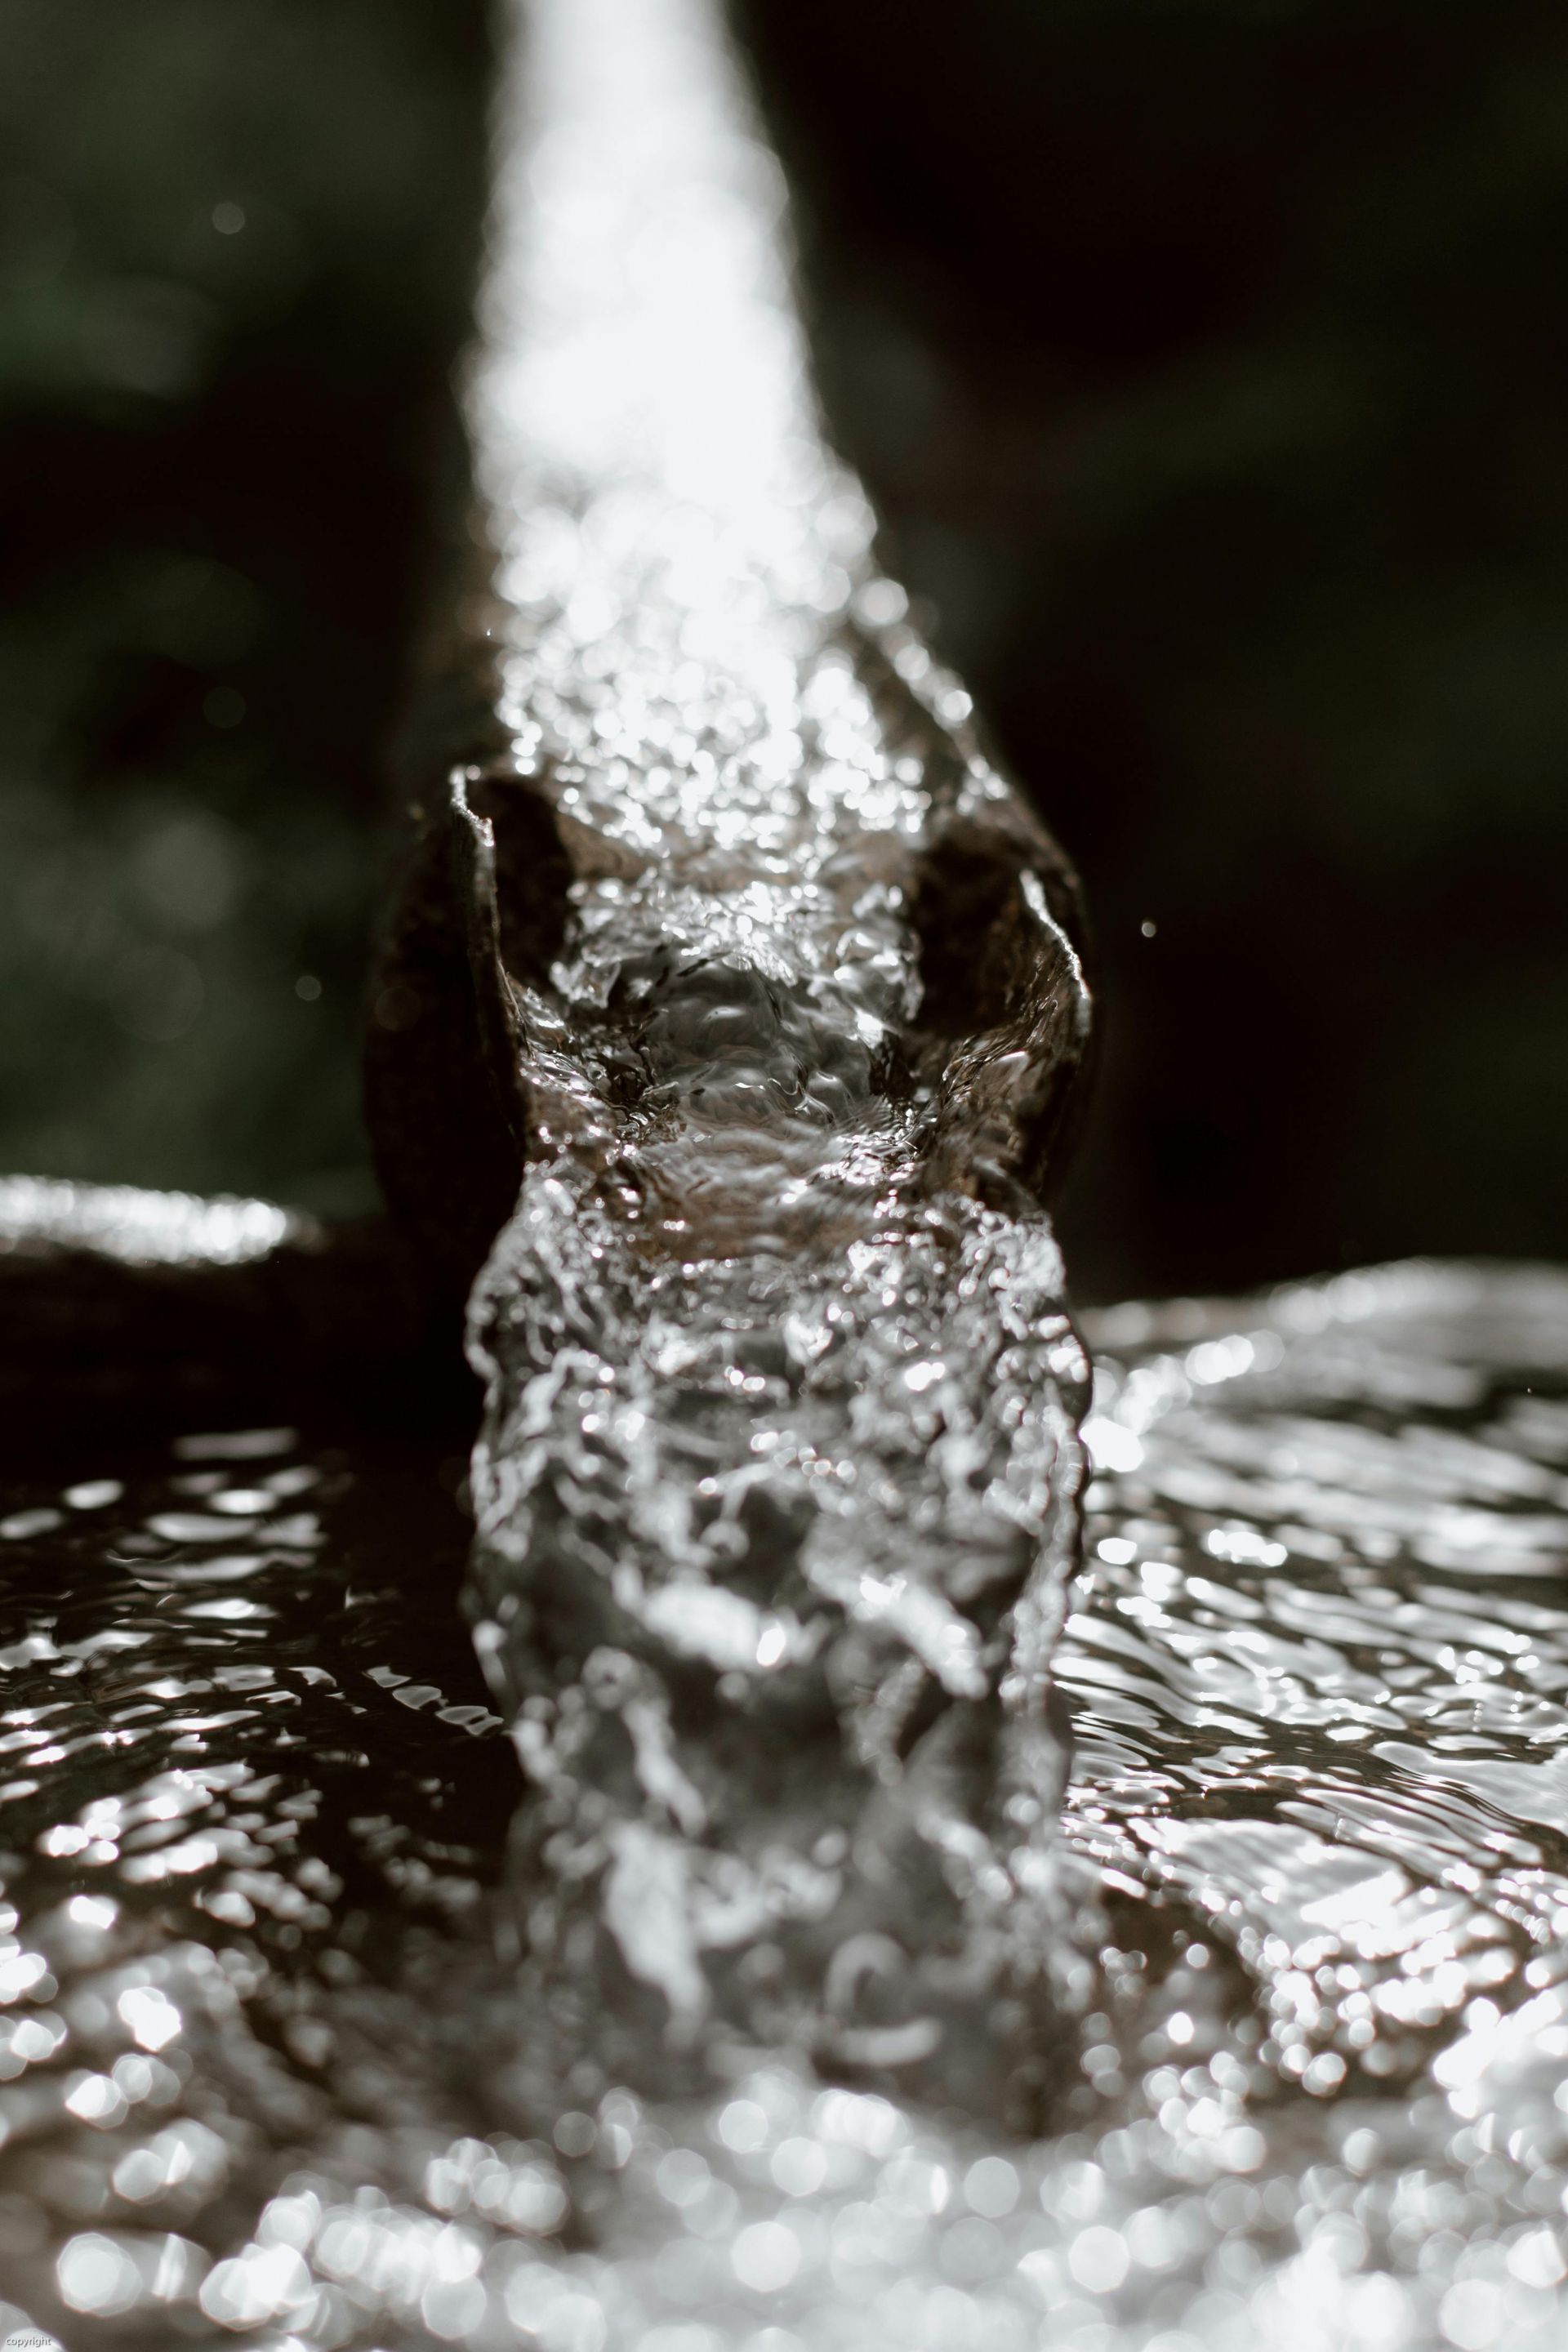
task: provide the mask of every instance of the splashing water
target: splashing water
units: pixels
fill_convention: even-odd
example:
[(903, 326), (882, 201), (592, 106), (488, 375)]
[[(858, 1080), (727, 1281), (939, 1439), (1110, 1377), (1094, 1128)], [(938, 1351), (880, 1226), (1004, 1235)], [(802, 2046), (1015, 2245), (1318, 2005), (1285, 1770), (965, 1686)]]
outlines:
[(966, 698), (934, 668), (871, 558), (866, 501), (822, 449), (779, 249), (776, 187), (706, 11), (677, 0), (605, 5), (535, 7), (502, 174), (471, 416), (497, 577), (484, 623), (507, 752), (460, 771), (453, 793), (480, 1003), (529, 1166), (469, 1307), (470, 1354), (489, 1393), (473, 1472), (477, 1641), (531, 1786), (512, 1844), (541, 2104), (623, 2083), (699, 2091), (763, 2049), (1021, 2121), (1059, 2049), (1068, 1912), (1052, 1830), (1062, 1748), (1047, 1720), (1046, 1673), (1076, 1548), (1085, 1359), (1062, 1307), (1059, 1255), (1034, 1200), (1086, 1032), (1087, 995), (1062, 920), (1072, 889), (1059, 855), (970, 738)]
[[(0, 2325), (73, 2347), (539, 2347), (539, 2352), (1335, 2352), (1561, 2343), (1568, 2163), (1566, 1819), (1568, 1281), (1546, 1273), (1397, 1267), (1234, 1307), (1125, 1307), (1097, 1318), (1086, 1572), (1070, 1594), (1085, 1366), (1033, 1191), (1052, 1154), (1084, 1011), (1060, 861), (972, 742), (962, 690), (934, 668), (869, 560), (865, 503), (821, 452), (779, 257), (776, 186), (701, 9), (668, 0), (550, 0), (512, 93), (473, 421), (500, 593), (475, 606), (507, 748), (465, 763), (452, 796), (480, 1029), (527, 1175), (473, 1297), (470, 1346), (489, 1385), (466, 1592), (497, 1713), (460, 1627), (462, 1465), (433, 1446), (213, 1422), (131, 1442), (56, 1425), (0, 1497)], [(292, 1230), (272, 1211), (33, 1189), (26, 1246), (132, 1265), (268, 1265)], [(417, 1053), (425, 971), (383, 991), (385, 1036)], [(406, 1184), (455, 1199), (438, 1131)]]
[(1121, 1308), (1100, 1318), (1088, 1570), (1055, 1664), (1078, 1737), (1062, 1833), (1100, 1890), (1093, 2000), (1048, 2132), (1019, 2139), (922, 2104), (823, 2083), (799, 2057), (758, 2052), (703, 2097), (647, 2099), (620, 2084), (542, 2112), (515, 1978), (493, 1935), (516, 1769), (454, 1614), (463, 1534), (437, 1457), (247, 1429), (59, 1460), (6, 1486), (2, 1513), (5, 1916), (0, 1973), (0, 2273), (13, 2313), (72, 2347), (185, 2341), (704, 2352), (1064, 2345), (1073, 2352), (1550, 2347), (1561, 2341), (1568, 2122), (1557, 2095), (1568, 2047), (1567, 1614), (1558, 1577), (1568, 1531), (1568, 1280), (1419, 1265), (1286, 1292), (1248, 1307)]

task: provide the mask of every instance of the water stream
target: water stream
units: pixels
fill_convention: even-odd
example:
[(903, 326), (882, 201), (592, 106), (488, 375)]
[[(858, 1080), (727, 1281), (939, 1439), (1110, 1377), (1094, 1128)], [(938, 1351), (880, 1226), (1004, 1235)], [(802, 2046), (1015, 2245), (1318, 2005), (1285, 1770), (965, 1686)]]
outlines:
[[(6, 1452), (0, 1563), (0, 2343), (495, 2352), (1376, 2352), (1561, 2344), (1568, 2167), (1568, 1278), (1540, 1269), (1399, 1266), (1247, 1301), (1120, 1307), (1073, 1327), (1044, 1209), (1086, 1026), (1070, 878), (874, 563), (868, 510), (818, 436), (784, 268), (778, 179), (698, 0), (542, 0), (505, 94), (490, 272), (469, 402), (489, 579), (460, 617), (485, 726), (426, 795), (408, 916), (376, 1003), (384, 1157), (406, 1216), (500, 1231), (470, 1297), (468, 1351), (485, 1389), (479, 1440), (421, 1411), (368, 1302), (377, 1268), (267, 1209), (16, 1184), (5, 1192), (0, 1293), (38, 1304), (57, 1263), (80, 1343), (123, 1358), (79, 1411), (56, 1356)], [(268, 1417), (134, 1371), (140, 1298), (178, 1301), (165, 1333), (313, 1334)], [(473, 1069), (447, 1053), (453, 1001), (479, 1042)], [(506, 1182), (487, 1223), (477, 1138)]]
[(1247, 1307), (1121, 1308), (1100, 1318), (1087, 1568), (1054, 1667), (1076, 1734), (1060, 1834), (1082, 1880), (1086, 1995), (1048, 2129), (1019, 2138), (956, 2110), (833, 2084), (798, 2054), (737, 2050), (730, 2080), (697, 2098), (584, 2083), (578, 2104), (544, 2104), (500, 1895), (519, 1775), (457, 1613), (468, 1522), (453, 1499), (461, 1457), (276, 1429), (177, 1432), (129, 1452), (69, 1433), (3, 1497), (5, 1948), (0, 1959), (0, 2269), (13, 2328), (53, 2329), (63, 2345), (531, 2346), (563, 2352), (1069, 2346), (1079, 2352), (1559, 2343), (1568, 2117), (1557, 2096), (1568, 2048), (1568, 1615), (1561, 1583), (1568, 1496), (1568, 1281), (1545, 1272), (1410, 1266), (1288, 1292)]
[(529, 1779), (511, 1839), (525, 2011), (540, 2077), (700, 2092), (763, 2046), (854, 2078), (1027, 2125), (1058, 2060), (1069, 1932), (1052, 1826), (1063, 1758), (1045, 1675), (1076, 1553), (1086, 1359), (1063, 1307), (1061, 1260), (1038, 1200), (1088, 1028), (1066, 861), (974, 739), (965, 694), (933, 662), (872, 558), (870, 512), (817, 430), (784, 262), (778, 183), (708, 10), (681, 0), (534, 6), (501, 109), (501, 166), (470, 415), (494, 592), (473, 614), (505, 749), (458, 767), (451, 817), (491, 1066), (525, 1157), (517, 1204), (472, 1292), (468, 1352), (488, 1395), (473, 1469), (475, 1638)]

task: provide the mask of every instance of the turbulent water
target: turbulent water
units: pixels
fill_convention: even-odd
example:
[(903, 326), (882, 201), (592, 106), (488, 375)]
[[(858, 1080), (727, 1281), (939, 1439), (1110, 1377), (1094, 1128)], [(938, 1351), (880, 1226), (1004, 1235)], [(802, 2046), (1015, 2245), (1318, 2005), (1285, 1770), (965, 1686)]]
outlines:
[[(469, 1354), (489, 1392), (474, 1466), (476, 1638), (530, 1786), (512, 1834), (520, 1984), (540, 2077), (699, 2091), (763, 2047), (1021, 2124), (1036, 2112), (1059, 2048), (1068, 1911), (1052, 1828), (1062, 1759), (1045, 1675), (1076, 1552), (1086, 1358), (1064, 1310), (1060, 1258), (1037, 1201), (1088, 1024), (1063, 859), (972, 737), (966, 697), (935, 667), (871, 557), (869, 512), (818, 436), (776, 228), (778, 190), (705, 8), (677, 0), (536, 6), (503, 121), (505, 147), (470, 415), (495, 593), (477, 609), (505, 751), (458, 770), (453, 812), (490, 1062), (527, 1157), (519, 1201), (473, 1292)], [(425, 1006), (405, 975), (397, 1036), (416, 1031)]]
[(498, 1899), (518, 1771), (457, 1615), (467, 1523), (451, 1498), (462, 1459), (280, 1429), (183, 1432), (129, 1452), (66, 1428), (3, 1496), (4, 1927), (0, 1960), (0, 2269), (11, 2327), (98, 2345), (530, 2346), (555, 2352), (949, 2352), (963, 2346), (1128, 2352), (1560, 2344), (1568, 2117), (1556, 2097), (1568, 2053), (1568, 1280), (1550, 1273), (1407, 1266), (1286, 1292), (1251, 1306), (1119, 1310), (1099, 1318), (1088, 1568), (1054, 1667), (1077, 1731), (1062, 1832), (1082, 1874), (1089, 2000), (1047, 2131), (1021, 2139), (936, 2107), (825, 2083), (802, 2057), (736, 2051), (732, 2078), (699, 2098), (647, 2098), (621, 2084), (543, 2102)]
[(331, 1240), (269, 1209), (16, 1182), (0, 1192), (0, 1286), (37, 1378), (8, 1374), (10, 1482), (0, 1503), (0, 2337), (65, 2344), (626, 2352), (1328, 2352), (1562, 2342), (1568, 2155), (1568, 1280), (1548, 1272), (1398, 1266), (1244, 1304), (1123, 1308), (1090, 1320), (1095, 1392), (1042, 1210), (1086, 1019), (1065, 867), (970, 734), (967, 698), (934, 667), (872, 561), (865, 501), (822, 452), (782, 263), (776, 177), (696, 0), (542, 0), (502, 110), (503, 165), (470, 417), (494, 583), (463, 614), (467, 664), (484, 647), (489, 733), (426, 808), (376, 1010), (382, 1155), (405, 1218), (467, 1274), (484, 1420), (469, 1456), (384, 1237)]

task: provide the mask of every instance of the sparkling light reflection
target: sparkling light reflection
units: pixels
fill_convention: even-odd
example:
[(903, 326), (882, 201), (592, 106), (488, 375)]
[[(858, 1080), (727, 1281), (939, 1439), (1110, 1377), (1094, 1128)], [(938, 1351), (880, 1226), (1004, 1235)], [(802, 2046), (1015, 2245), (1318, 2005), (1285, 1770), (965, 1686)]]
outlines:
[[(506, 2087), (517, 2023), (508, 1975), (468, 1931), (481, 1857), (453, 1843), (507, 1753), (495, 1719), (445, 1688), (416, 1582), (391, 1560), (356, 1607), (336, 1513), (361, 1509), (342, 1468), (271, 1444), (252, 1576), (270, 1612), (252, 1631), (204, 1634), (166, 1607), (225, 1554), (218, 1536), (153, 1537), (184, 1463), (116, 1464), (124, 1498), (12, 1547), (4, 1593), (5, 1831), (10, 1908), (0, 1909), (0, 2211), (12, 2326), (44, 2321), (76, 2352), (136, 2323), (318, 2348), (431, 2341), (502, 2352), (522, 2341), (621, 2352), (1192, 2352), (1554, 2349), (1562, 2336), (1568, 2156), (1568, 1890), (1556, 1758), (1568, 1748), (1568, 1610), (1538, 1570), (1547, 1528), (1568, 1539), (1568, 1285), (1436, 1272), (1383, 1280), (1343, 1322), (1297, 1291), (1209, 1328), (1279, 1338), (1224, 1383), (1192, 1383), (1170, 1318), (1101, 1368), (1100, 1411), (1138, 1412), (1144, 1462), (1096, 1488), (1087, 1589), (1058, 1663), (1080, 1725), (1067, 1831), (1121, 1910), (1056, 2137), (1020, 2144), (761, 2058), (701, 2105), (648, 2105), (618, 2089), (530, 2124)], [(1475, 1582), (1421, 1556), (1454, 1508), (1487, 1514), (1507, 1572)], [(420, 1927), (401, 1983), (352, 1958), (367, 1868), (381, 1885), (379, 1945)], [(303, 1479), (323, 1501), (314, 1547), (284, 1542)], [(200, 1841), (195, 1870), (149, 1880), (142, 1865)], [(1470, 1404), (1413, 1406), (1409, 1393), (1464, 1381)], [(454, 2050), (482, 2053), (462, 2074), (466, 2127), (452, 2130)], [(361, 1881), (350, 1898), (332, 1866), (349, 1850)], [(42, 1510), (53, 1490), (35, 1485), (4, 1499)], [(1255, 1538), (1221, 1561), (1205, 1537)]]
[(202, 1199), (184, 1194), (18, 1176), (0, 1177), (0, 1253), (25, 1254), (42, 1247), (86, 1249), (132, 1265), (238, 1264), (267, 1255), (285, 1242), (316, 1232), (313, 1222), (267, 1202), (226, 1198)]
[[(472, 1472), (479, 1648), (533, 1792), (514, 1837), (523, 1957), (539, 1969), (540, 2070), (630, 2066), (700, 2084), (724, 2033), (1021, 2107), (1061, 1961), (1079, 1979), (1037, 1790), (994, 1803), (938, 1754), (962, 1747), (965, 1708), (998, 1708), (994, 1778), (1050, 1748), (1032, 1661), (1058, 1619), (1073, 1545), (1081, 1353), (1061, 1305), (1059, 1254), (1022, 1185), (1030, 1119), (1072, 1070), (1087, 1014), (1081, 971), (1054, 911), (1059, 856), (978, 748), (963, 690), (936, 668), (873, 561), (869, 509), (820, 439), (790, 292), (780, 184), (704, 0), (552, 0), (532, 9), (501, 121), (502, 167), (470, 415), (499, 593), (480, 609), (511, 754), (457, 778), (456, 814), (472, 848), (477, 924), (499, 941), (479, 981), (513, 1046), (531, 1159), (517, 1207), (472, 1295), (468, 1347), (488, 1397)], [(984, 873), (1007, 982), (986, 1006), (921, 1023), (930, 903), (948, 866)], [(553, 844), (567, 914), (545, 970), (519, 900)], [(784, 2240), (755, 2238), (745, 2276), (789, 2267)], [(700, 1710), (676, 1703), (704, 1669), (712, 1695)]]
[[(734, 2040), (723, 2086), (682, 2102), (588, 2081), (547, 2108), (530, 2073), (510, 1947), (493, 1944), (488, 1895), (502, 1867), (510, 1750), (451, 1642), (449, 1592), (410, 1528), (365, 1532), (368, 1499), (402, 1492), (385, 1458), (356, 1466), (279, 1430), (195, 1432), (157, 1460), (77, 1460), (5, 1496), (0, 1812), (0, 2259), (28, 2312), (79, 2348), (148, 2336), (333, 2351), (435, 2342), (514, 2352), (1554, 2352), (1562, 2342), (1568, 2039), (1567, 1617), (1556, 1580), (1568, 1533), (1568, 1297), (1552, 1279), (1415, 1267), (1296, 1289), (1244, 1312), (1201, 1303), (1103, 1318), (1088, 1575), (1055, 1663), (1079, 1731), (1065, 1832), (1102, 1925), (1079, 2045), (1063, 2042), (1058, 2130), (1024, 2141), (911, 2098), (823, 2081), (801, 2056)], [(704, 952), (775, 957), (770, 982), (799, 979), (792, 942), (831, 933), (840, 999), (868, 1055), (909, 973), (894, 888), (842, 924), (841, 877), (802, 872), (802, 842), (916, 831), (921, 786), (884, 749), (850, 666), (825, 663), (805, 713), (824, 752), (816, 803), (778, 799), (799, 758), (795, 618), (856, 610), (954, 728), (968, 706), (901, 628), (896, 593), (863, 567), (868, 519), (819, 457), (775, 256), (773, 171), (734, 117), (704, 12), (666, 0), (555, 0), (538, 13), (550, 136), (502, 198), (491, 350), (474, 393), (515, 620), (503, 653), (520, 761), (546, 760), (612, 854), (579, 896), (607, 966), (639, 888), (686, 824), (704, 887), (662, 907)], [(911, 1318), (887, 1392), (953, 1492), (985, 1461), (952, 1441), (975, 1350), (900, 1298), (895, 1251), (858, 1241), (858, 1301), (882, 1333)], [(872, 1562), (831, 1448), (805, 1443), (789, 1458), (835, 1496), (849, 1604), (893, 1614), (922, 1670), (949, 1691), (973, 1668), (960, 1616), (910, 1606), (912, 1540)], [(761, 1703), (793, 1659), (804, 1619), (735, 1597), (679, 1622)], [(132, 1245), (224, 1258), (253, 1229), (187, 1203)], [(562, 1384), (575, 1444), (632, 1428), (632, 1404), (587, 1375)], [(704, 1565), (705, 1521), (648, 1494), (647, 1556)], [(820, 1289), (775, 1318), (781, 1347), (816, 1363), (841, 1339)], [(737, 1349), (731, 1367), (764, 1463), (789, 1448), (763, 1370)], [(601, 639), (616, 653), (544, 709), (537, 676), (560, 614), (573, 662)], [(595, 597), (648, 561), (659, 575), (641, 635)], [(689, 723), (715, 670), (737, 686), (723, 761)], [(591, 168), (572, 93), (590, 60), (616, 140)], [(621, 484), (584, 519), (559, 484), (614, 446)], [(1058, 1329), (1004, 1391), (1022, 1420), (1073, 1342)], [(650, 1331), (651, 1374), (691, 1366), (689, 1324), (673, 1308)], [(569, 1139), (599, 1110), (561, 1067), (545, 1111)], [(14, 1199), (19, 1233), (82, 1231), (38, 1189)], [(594, 324), (606, 288), (644, 340), (646, 371)], [(802, 1118), (819, 1156), (845, 1102), (826, 1087)], [(803, 1150), (790, 1215), (821, 1196), (824, 1163)], [(871, 1151), (834, 1181), (880, 1196)], [(652, 1724), (637, 1769), (668, 1768)], [(603, 751), (563, 776), (563, 742)], [(875, 1986), (877, 1937), (851, 1956)], [(742, 1152), (717, 1191), (746, 1193)]]

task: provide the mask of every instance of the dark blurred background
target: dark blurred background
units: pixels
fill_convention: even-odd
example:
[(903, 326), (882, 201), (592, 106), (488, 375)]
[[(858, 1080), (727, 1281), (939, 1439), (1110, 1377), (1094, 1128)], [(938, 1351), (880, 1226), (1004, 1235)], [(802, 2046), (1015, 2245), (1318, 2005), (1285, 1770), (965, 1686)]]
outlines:
[[(1096, 936), (1104, 1054), (1097, 1110), (1061, 1223), (1080, 1294), (1229, 1286), (1414, 1250), (1565, 1254), (1567, 971), (1561, 873), (1568, 845), (1568, 19), (1554, 0), (742, 0), (741, 18), (797, 191), (819, 376), (835, 427), (887, 518), (889, 551), (1084, 874)], [(463, 331), (481, 190), (485, 10), (469, 0), (0, 0), (0, 1166), (274, 1193), (337, 1213), (374, 1200), (359, 1119), (356, 1043), (389, 730), (437, 530), (448, 372)]]
[(483, 182), (484, 10), (458, 0), (0, 0), (0, 1168), (197, 1188), (258, 1190), (335, 1213), (374, 1204), (359, 1105), (358, 1053), (366, 934), (379, 882), (386, 740), (419, 600), (447, 422), (448, 369), (465, 327)]

